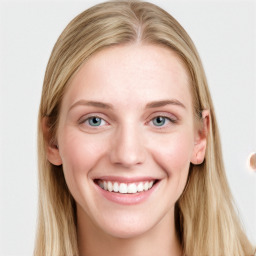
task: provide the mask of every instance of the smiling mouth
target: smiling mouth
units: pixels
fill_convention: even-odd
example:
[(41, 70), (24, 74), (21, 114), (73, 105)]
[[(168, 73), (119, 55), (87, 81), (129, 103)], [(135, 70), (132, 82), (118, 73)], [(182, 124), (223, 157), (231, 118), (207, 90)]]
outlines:
[(159, 180), (155, 180), (136, 182), (129, 182), (129, 183), (113, 181), (109, 181), (97, 179), (94, 182), (105, 191), (123, 194), (134, 194), (150, 190), (158, 181)]

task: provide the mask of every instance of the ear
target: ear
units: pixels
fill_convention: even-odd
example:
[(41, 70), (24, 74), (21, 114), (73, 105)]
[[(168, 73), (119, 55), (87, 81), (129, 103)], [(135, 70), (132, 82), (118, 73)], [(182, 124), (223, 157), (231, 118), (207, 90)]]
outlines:
[(210, 123), (210, 111), (208, 110), (204, 110), (202, 113), (202, 125), (196, 130), (194, 146), (191, 162), (196, 165), (198, 165), (202, 163), (204, 161), (207, 143), (207, 136), (209, 131)]
[(54, 142), (50, 133), (50, 129), (48, 123), (48, 118), (46, 117), (45, 116), (42, 120), (41, 124), (42, 126), (43, 135), (45, 143), (45, 148), (47, 155), (48, 161), (54, 165), (58, 166), (62, 164), (62, 160), (59, 153), (59, 149), (57, 144), (55, 141)]

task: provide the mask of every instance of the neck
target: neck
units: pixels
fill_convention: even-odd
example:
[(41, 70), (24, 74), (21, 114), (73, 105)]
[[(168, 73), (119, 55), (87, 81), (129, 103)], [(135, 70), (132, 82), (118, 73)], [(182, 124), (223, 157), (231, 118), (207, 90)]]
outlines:
[(78, 205), (77, 210), (78, 239), (79, 256), (86, 256), (88, 255), (93, 256), (101, 255), (108, 256), (131, 256), (129, 255), (138, 256), (144, 255), (151, 256), (159, 255), (164, 256), (182, 256), (182, 250), (176, 235), (174, 221), (174, 210), (151, 229), (144, 233), (135, 237), (127, 238), (120, 238), (112, 236), (104, 232), (91, 222), (82, 209)]

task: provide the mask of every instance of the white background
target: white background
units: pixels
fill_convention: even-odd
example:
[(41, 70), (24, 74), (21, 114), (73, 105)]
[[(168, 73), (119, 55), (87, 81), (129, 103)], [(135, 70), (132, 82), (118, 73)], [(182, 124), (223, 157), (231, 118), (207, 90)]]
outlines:
[[(37, 114), (44, 73), (49, 56), (56, 39), (69, 21), (86, 8), (102, 1), (4, 1), (0, 1), (0, 173), (0, 256), (19, 255), (32, 255), (36, 220), (37, 190), (36, 139)], [(252, 241), (256, 244), (256, 173), (250, 172), (246, 165), (246, 161), (249, 153), (256, 150), (256, 15), (256, 5), (254, 1), (163, 1), (150, 1), (157, 4), (172, 14), (183, 26), (194, 40), (203, 61), (216, 110), (222, 139), (224, 157), (228, 179), (248, 234)]]

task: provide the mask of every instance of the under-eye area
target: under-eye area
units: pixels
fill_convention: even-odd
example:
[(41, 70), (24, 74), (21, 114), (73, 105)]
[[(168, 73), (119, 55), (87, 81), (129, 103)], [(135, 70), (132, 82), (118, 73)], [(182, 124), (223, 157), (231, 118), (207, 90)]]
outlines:
[(129, 183), (113, 181), (109, 181), (98, 179), (96, 179), (94, 180), (95, 184), (96, 184), (104, 190), (110, 192), (125, 194), (134, 194), (149, 190), (160, 180), (154, 180), (135, 182), (129, 182)]

